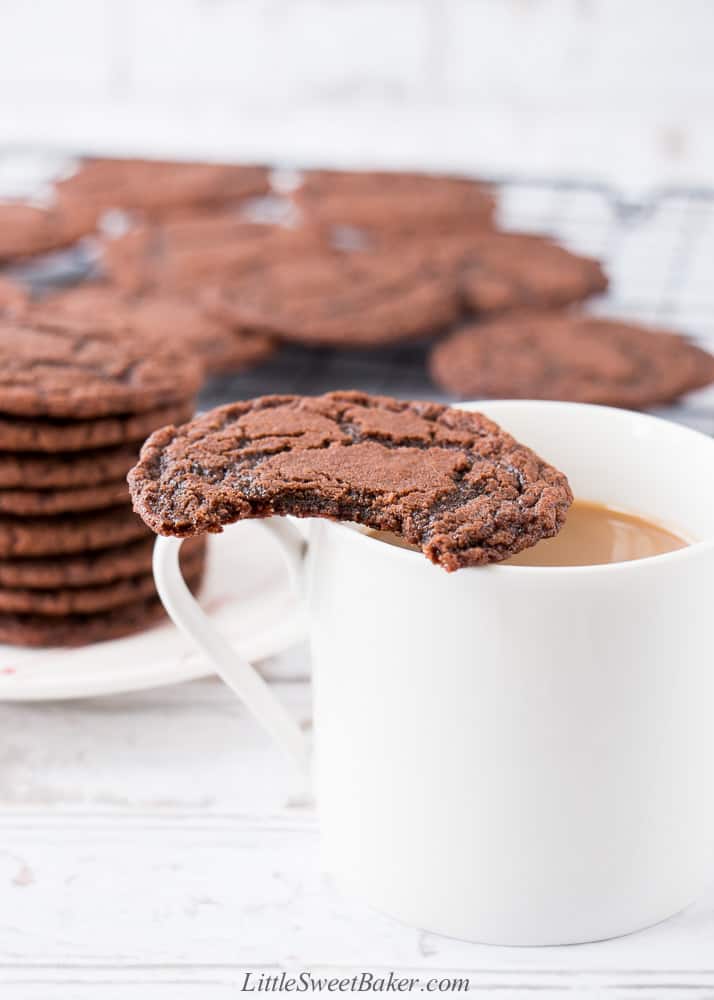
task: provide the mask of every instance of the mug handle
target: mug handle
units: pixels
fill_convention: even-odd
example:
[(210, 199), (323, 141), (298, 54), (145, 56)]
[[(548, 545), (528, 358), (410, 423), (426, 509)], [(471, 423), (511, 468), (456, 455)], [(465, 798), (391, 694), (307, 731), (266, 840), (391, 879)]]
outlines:
[[(298, 725), (279, 700), (275, 698), (269, 686), (251, 663), (237, 653), (196, 600), (186, 584), (180, 568), (179, 553), (183, 539), (160, 536), (156, 539), (153, 556), (153, 571), (158, 594), (169, 616), (180, 630), (205, 653), (220, 677), (240, 698), (273, 739), (296, 765), (303, 775), (309, 772), (309, 750), (306, 738)], [(300, 589), (307, 543), (300, 531), (283, 517), (260, 520), (261, 527), (278, 543), (288, 571), (291, 587)]]

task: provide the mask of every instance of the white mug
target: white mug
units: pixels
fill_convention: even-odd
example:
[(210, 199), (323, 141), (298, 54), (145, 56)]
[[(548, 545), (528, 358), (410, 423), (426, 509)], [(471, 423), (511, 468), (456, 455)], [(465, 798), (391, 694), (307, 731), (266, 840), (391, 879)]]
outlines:
[[(714, 579), (714, 440), (691, 430), (643, 414), (569, 403), (489, 401), (468, 406), (482, 410), (568, 475), (576, 497), (619, 507), (679, 528), (696, 542), (680, 550), (632, 562), (580, 567), (487, 566), (446, 573), (419, 553), (379, 542), (351, 526), (312, 519), (308, 545), (291, 522), (276, 517), (262, 523), (283, 550), (293, 576), (306, 593), (314, 679), (315, 782), (324, 854), (329, 871), (377, 909), (425, 930), (486, 943), (544, 945), (590, 941), (624, 934), (667, 918), (698, 896), (714, 868), (714, 665), (711, 586)], [(308, 764), (304, 736), (251, 665), (239, 659), (194, 601), (179, 574), (177, 539), (159, 538), (154, 562), (157, 588), (171, 616), (213, 660), (217, 670), (301, 765)]]

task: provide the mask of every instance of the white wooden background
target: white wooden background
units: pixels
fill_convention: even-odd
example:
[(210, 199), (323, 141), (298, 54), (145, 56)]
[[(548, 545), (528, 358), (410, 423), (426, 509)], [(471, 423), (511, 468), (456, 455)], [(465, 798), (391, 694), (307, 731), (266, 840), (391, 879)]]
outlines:
[[(157, 691), (78, 702), (0, 707), (0, 996), (5, 1000), (164, 1000), (222, 1000), (237, 996), (245, 971), (343, 975), (390, 970), (420, 976), (467, 975), (473, 992), (495, 990), (505, 998), (585, 996), (656, 998), (714, 997), (714, 886), (690, 910), (651, 930), (614, 941), (578, 947), (533, 949), (495, 948), (462, 943), (406, 928), (343, 895), (320, 870), (316, 819), (277, 754), (231, 694), (216, 681), (208, 680)], [(309, 726), (309, 688), (302, 682), (276, 684), (277, 692), (304, 725)]]
[[(413, 0), (11, 0), (0, 0), (0, 145), (278, 159), (290, 162), (377, 163), (603, 177), (629, 188), (670, 181), (711, 183), (714, 176), (714, 4), (703, 0)], [(690, 910), (655, 928), (619, 941), (561, 949), (501, 949), (459, 943), (400, 926), (342, 895), (320, 871), (315, 818), (262, 734), (218, 682), (206, 681), (153, 692), (80, 702), (0, 707), (0, 1000), (222, 1000), (235, 997), (245, 971), (375, 972), (392, 969), (424, 975), (468, 974), (473, 991), (497, 991), (500, 997), (714, 998), (714, 884)], [(278, 686), (294, 713), (309, 725), (309, 690), (303, 681)]]
[(714, 5), (708, 0), (433, 0), (34, 0), (0, 0), (0, 145), (25, 144), (87, 150), (269, 158), (292, 162), (373, 163), (478, 169), (493, 172), (583, 174), (637, 188), (664, 181), (711, 183), (714, 173)]

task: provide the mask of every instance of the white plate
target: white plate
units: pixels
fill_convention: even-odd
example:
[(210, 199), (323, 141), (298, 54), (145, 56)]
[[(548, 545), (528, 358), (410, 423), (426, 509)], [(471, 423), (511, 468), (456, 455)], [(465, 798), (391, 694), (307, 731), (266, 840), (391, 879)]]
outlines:
[[(133, 691), (199, 678), (214, 673), (208, 664), (170, 622), (129, 637), (72, 649), (28, 649), (0, 644), (0, 701), (16, 701), (76, 698)], [(283, 651), (301, 641), (305, 635), (304, 620), (296, 598), (290, 593), (281, 556), (256, 522), (245, 521), (223, 534), (209, 539), (208, 566), (200, 602), (241, 654), (253, 661)]]

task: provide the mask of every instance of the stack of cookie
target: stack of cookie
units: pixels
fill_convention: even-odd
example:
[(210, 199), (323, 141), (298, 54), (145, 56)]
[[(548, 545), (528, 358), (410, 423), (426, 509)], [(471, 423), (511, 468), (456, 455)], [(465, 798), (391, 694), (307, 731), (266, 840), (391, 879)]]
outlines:
[[(162, 614), (151, 576), (151, 538), (139, 518), (132, 512), (126, 481), (127, 470), (134, 464), (142, 441), (155, 427), (184, 421), (192, 415), (194, 397), (204, 373), (192, 357), (146, 345), (137, 336), (70, 330), (0, 319), (0, 641), (25, 645), (76, 645), (129, 634), (157, 619)], [(197, 585), (203, 569), (203, 548), (186, 550), (188, 580)]]

